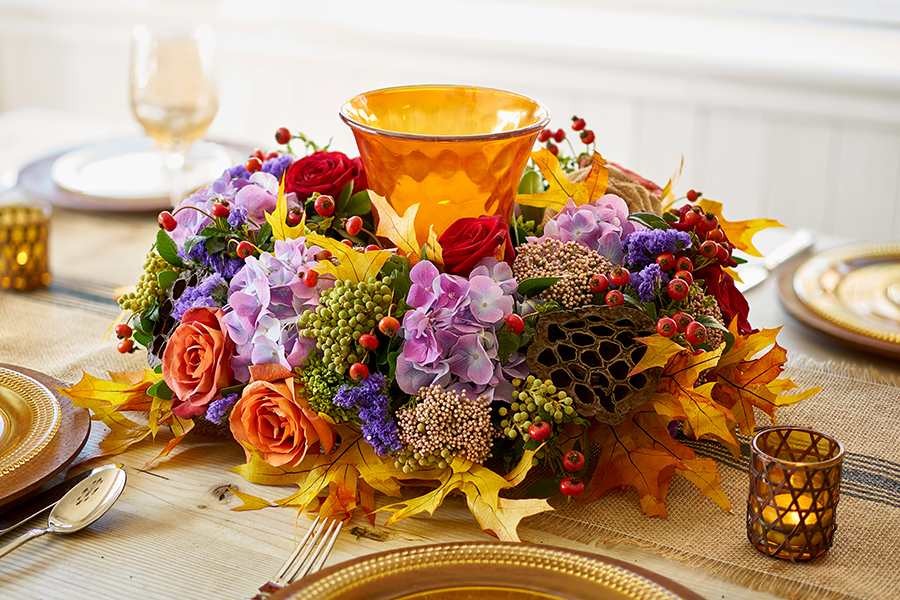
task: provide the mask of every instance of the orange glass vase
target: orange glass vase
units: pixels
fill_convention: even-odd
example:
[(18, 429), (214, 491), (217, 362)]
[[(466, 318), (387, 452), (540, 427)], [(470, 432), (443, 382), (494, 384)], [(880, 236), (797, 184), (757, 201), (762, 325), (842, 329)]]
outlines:
[(340, 117), (352, 128), (371, 190), (386, 198), (400, 216), (413, 204), (420, 204), (416, 219), (416, 233), (420, 244), (427, 241), (429, 228), (433, 226), (437, 237), (458, 218), (497, 214), (510, 221), (519, 182), (539, 132), (549, 123), (550, 114), (542, 104), (519, 94), (487, 88), (441, 85), (429, 85), (383, 89), (365, 93), (348, 100), (341, 106)]

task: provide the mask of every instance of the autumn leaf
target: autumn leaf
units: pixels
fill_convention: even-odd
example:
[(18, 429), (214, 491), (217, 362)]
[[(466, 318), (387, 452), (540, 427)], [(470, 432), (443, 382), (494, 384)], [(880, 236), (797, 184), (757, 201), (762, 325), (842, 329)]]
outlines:
[(300, 223), (294, 226), (288, 225), (287, 220), (288, 211), (286, 198), (284, 193), (285, 183), (283, 178), (279, 187), (277, 202), (275, 210), (271, 213), (266, 213), (265, 218), (271, 227), (273, 239), (283, 241), (289, 239), (295, 239), (304, 235), (305, 231), (305, 211)]
[(635, 338), (635, 341), (647, 345), (647, 350), (644, 355), (631, 371), (628, 375), (630, 377), (645, 370), (656, 367), (663, 367), (667, 365), (672, 357), (680, 352), (685, 351), (685, 348), (669, 338), (664, 337), (658, 334), (654, 334), (650, 336)]
[(568, 178), (554, 155), (545, 148), (541, 148), (538, 152), (532, 153), (532, 159), (538, 167), (549, 185), (548, 191), (536, 194), (521, 194), (516, 197), (517, 204), (542, 208), (547, 207), (557, 211), (563, 209), (570, 197), (578, 207), (605, 195), (608, 186), (609, 172), (604, 159), (599, 153), (594, 152), (592, 159), (591, 171), (586, 179), (579, 183), (572, 183)]
[(661, 208), (663, 212), (667, 211), (674, 203), (677, 199), (672, 191), (679, 181), (683, 171), (684, 161), (684, 156), (682, 155), (678, 168), (669, 180), (661, 192), (660, 197)]
[(228, 490), (238, 498), (243, 503), (240, 506), (232, 508), (232, 510), (239, 511), (254, 510), (258, 510), (263, 508), (277, 506), (268, 501), (256, 496), (242, 492), (230, 486)]
[(388, 239), (405, 255), (417, 258), (422, 246), (427, 240), (417, 240), (415, 221), (420, 204), (413, 204), (406, 209), (402, 218), (384, 198), (369, 190), (369, 196), (373, 207), (379, 219), (375, 235)]
[(438, 240), (438, 237), (434, 230), (434, 226), (430, 226), (428, 238), (426, 245), (426, 253), (429, 261), (437, 265), (439, 269), (443, 269), (444, 263), (442, 253), (442, 248)]
[(365, 282), (372, 277), (376, 277), (384, 264), (392, 254), (390, 251), (376, 250), (360, 252), (336, 240), (322, 236), (318, 234), (311, 233), (306, 236), (307, 246), (317, 246), (330, 251), (340, 264), (336, 265), (330, 260), (321, 260), (314, 269), (321, 274), (329, 274), (342, 281), (349, 280), (353, 283)]
[(722, 214), (723, 207), (721, 203), (704, 198), (698, 202), (698, 206), (706, 212), (710, 212), (716, 215), (720, 226), (731, 244), (740, 250), (752, 256), (760, 257), (764, 256), (752, 245), (752, 237), (761, 230), (773, 227), (784, 227), (778, 221), (771, 219), (756, 219), (730, 222), (726, 220)]

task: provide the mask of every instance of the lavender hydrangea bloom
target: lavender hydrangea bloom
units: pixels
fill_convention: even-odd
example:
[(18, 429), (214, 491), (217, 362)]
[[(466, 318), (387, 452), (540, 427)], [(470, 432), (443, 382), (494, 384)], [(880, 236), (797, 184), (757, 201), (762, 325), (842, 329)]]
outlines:
[(486, 257), (477, 264), (470, 274), (470, 279), (479, 276), (491, 277), (500, 287), (503, 293), (509, 295), (516, 291), (519, 283), (515, 280), (512, 269), (509, 264), (504, 261), (500, 261), (494, 257)]
[(622, 240), (636, 229), (636, 224), (628, 220), (629, 210), (624, 200), (614, 194), (607, 194), (589, 203), (579, 206), (570, 198), (565, 207), (544, 226), (544, 236), (540, 238), (528, 238), (540, 240), (548, 237), (565, 242), (574, 241), (604, 256), (615, 264), (622, 263)]
[(261, 171), (272, 175), (279, 181), (281, 181), (283, 174), (292, 163), (294, 157), (289, 154), (282, 154), (263, 163)]
[(632, 274), (630, 282), (637, 291), (641, 302), (647, 302), (652, 301), (657, 294), (668, 283), (669, 279), (668, 275), (654, 262), (650, 264), (640, 271)]
[(209, 421), (216, 424), (221, 424), (226, 412), (236, 403), (239, 398), (238, 393), (227, 395), (209, 404), (205, 417)]
[(623, 245), (625, 264), (630, 269), (641, 269), (654, 262), (658, 254), (670, 252), (674, 253), (678, 250), (685, 250), (691, 248), (691, 239), (688, 233), (671, 229), (641, 229), (634, 232), (626, 237)]
[(188, 309), (196, 307), (217, 307), (218, 303), (213, 299), (212, 295), (215, 289), (220, 287), (227, 291), (227, 284), (223, 277), (218, 273), (213, 273), (195, 287), (187, 287), (175, 303), (171, 315), (174, 319), (179, 320)]
[(385, 379), (381, 373), (372, 373), (359, 385), (345, 385), (340, 388), (333, 399), (334, 404), (343, 408), (354, 408), (358, 411), (359, 417), (362, 422), (361, 430), (364, 438), (378, 455), (384, 456), (402, 449), (397, 426), (394, 420), (390, 417), (389, 406), (389, 397), (384, 393)]
[(489, 326), (504, 319), (512, 313), (513, 305), (512, 297), (504, 293), (500, 285), (489, 277), (479, 275), (471, 278), (469, 284), (469, 301), (468, 308), (475, 321), (484, 326)]

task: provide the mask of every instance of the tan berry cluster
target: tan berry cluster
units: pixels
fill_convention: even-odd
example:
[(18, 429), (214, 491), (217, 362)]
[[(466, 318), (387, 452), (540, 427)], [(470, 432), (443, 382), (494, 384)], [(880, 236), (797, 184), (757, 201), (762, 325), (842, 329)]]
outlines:
[(499, 435), (490, 421), (490, 408), (486, 398), (482, 396), (473, 400), (455, 391), (443, 390), (440, 385), (421, 388), (413, 406), (402, 408), (397, 414), (400, 441), (404, 444), (404, 448), (398, 455), (394, 465), (408, 472), (431, 466), (445, 468), (453, 458), (460, 457), (480, 464), (489, 457), (493, 440)]
[(540, 295), (546, 301), (554, 300), (566, 308), (573, 308), (589, 304), (592, 299), (589, 282), (592, 276), (599, 273), (608, 274), (612, 268), (611, 263), (599, 254), (573, 241), (563, 242), (550, 238), (538, 241), (524, 244), (519, 247), (512, 269), (517, 281), (541, 277), (564, 277)]

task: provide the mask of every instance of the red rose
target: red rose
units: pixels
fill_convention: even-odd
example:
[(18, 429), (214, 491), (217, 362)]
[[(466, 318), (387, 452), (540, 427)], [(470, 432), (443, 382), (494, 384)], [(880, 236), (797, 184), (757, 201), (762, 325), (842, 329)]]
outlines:
[(162, 370), (165, 382), (174, 393), (172, 411), (181, 418), (190, 418), (204, 413), (208, 404), (219, 394), (219, 390), (232, 383), (232, 374), (230, 363), (235, 347), (222, 321), (223, 313), (222, 309), (192, 308), (185, 312), (181, 322), (168, 341), (163, 356)]
[(507, 224), (503, 222), (502, 217), (498, 215), (459, 219), (448, 227), (438, 240), (441, 247), (445, 270), (450, 273), (467, 277), (479, 261), (486, 257), (492, 256), (511, 265), (515, 256)]
[(366, 176), (360, 158), (349, 159), (344, 153), (319, 151), (296, 161), (287, 169), (285, 176), (285, 193), (295, 192), (300, 201), (305, 201), (315, 192), (337, 198), (348, 183), (353, 180), (355, 193), (367, 188)]
[(729, 325), (735, 317), (737, 317), (738, 330), (741, 335), (748, 335), (754, 331), (748, 320), (749, 306), (747, 301), (741, 292), (737, 290), (732, 277), (716, 266), (708, 266), (693, 272), (695, 279), (703, 279), (706, 284), (707, 293), (716, 299), (726, 324)]

